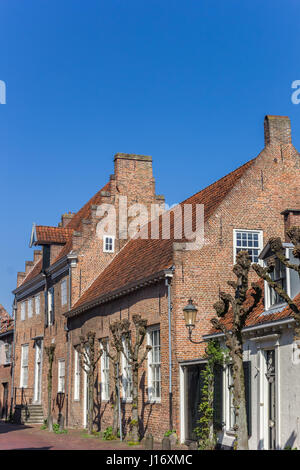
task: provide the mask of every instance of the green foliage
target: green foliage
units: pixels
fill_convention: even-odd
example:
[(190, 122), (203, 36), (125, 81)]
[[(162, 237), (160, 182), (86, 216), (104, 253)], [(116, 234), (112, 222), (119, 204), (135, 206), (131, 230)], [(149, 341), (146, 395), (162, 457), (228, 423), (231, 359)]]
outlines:
[(84, 438), (97, 438), (95, 437), (99, 438), (100, 436), (100, 432), (94, 431), (93, 430), (91, 434), (89, 434), (85, 432), (80, 435)]
[(287, 446), (283, 449), (286, 450), (298, 450), (298, 448), (297, 447), (293, 448), (291, 446)]
[(228, 354), (226, 350), (220, 347), (219, 341), (212, 340), (207, 343), (206, 354), (207, 363), (205, 368), (201, 373), (203, 381), (203, 386), (201, 392), (201, 402), (199, 406), (200, 419), (198, 421), (198, 425), (194, 430), (194, 431), (198, 439), (199, 450), (212, 450), (215, 448), (217, 440), (215, 432), (213, 430), (213, 417), (214, 379), (214, 369), (215, 365), (223, 363), (228, 360)]
[(66, 429), (60, 430), (59, 424), (58, 423), (54, 423), (53, 426), (53, 432), (56, 434), (67, 434), (68, 431)]
[(164, 437), (168, 437), (172, 434), (174, 433), (175, 435), (176, 431), (177, 430), (169, 430), (165, 432)]
[(138, 445), (141, 443), (138, 441), (129, 441), (126, 443), (130, 446)]
[(44, 419), (43, 425), (42, 425), (40, 429), (42, 430), (46, 430), (48, 428), (47, 419)]
[(116, 438), (118, 437), (113, 434), (113, 430), (112, 426), (108, 426), (110, 427), (107, 427), (103, 434), (103, 440), (108, 440), (106, 441), (113, 440), (118, 439)]

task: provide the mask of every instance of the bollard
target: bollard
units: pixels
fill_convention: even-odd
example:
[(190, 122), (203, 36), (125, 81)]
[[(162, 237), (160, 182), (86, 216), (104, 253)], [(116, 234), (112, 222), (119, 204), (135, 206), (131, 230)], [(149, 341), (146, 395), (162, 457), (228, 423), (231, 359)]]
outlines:
[(149, 433), (145, 438), (144, 442), (144, 446), (145, 450), (153, 450), (153, 442), (154, 442), (152, 434)]
[(162, 450), (171, 450), (171, 442), (169, 438), (170, 437), (164, 437), (162, 440)]

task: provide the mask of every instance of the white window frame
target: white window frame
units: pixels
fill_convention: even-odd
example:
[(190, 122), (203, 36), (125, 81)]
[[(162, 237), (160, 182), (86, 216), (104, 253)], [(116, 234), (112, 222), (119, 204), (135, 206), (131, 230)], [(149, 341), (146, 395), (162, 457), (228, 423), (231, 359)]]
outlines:
[[(51, 316), (52, 318), (51, 312), (52, 314), (52, 298), (54, 295), (54, 291), (52, 291), (50, 289), (47, 291), (48, 309), (48, 326), (50, 326), (52, 325)], [(53, 292), (53, 294), (51, 293)]]
[[(154, 350), (152, 348), (148, 353), (148, 400), (152, 402), (161, 402), (161, 339), (160, 326), (156, 325), (148, 328), (147, 331), (147, 344), (153, 347), (153, 338), (152, 336), (154, 332), (159, 331), (159, 351), (160, 361), (156, 363), (153, 362), (153, 354)], [(158, 382), (159, 382), (160, 395), (156, 396), (154, 392), (153, 381), (154, 374), (153, 373), (154, 363), (156, 368), (158, 368), (159, 378)]]
[[(28, 364), (29, 360), (29, 344), (23, 344), (21, 347), (21, 362), (20, 381), (20, 388), (27, 388), (28, 386), (28, 375), (29, 369)], [(24, 372), (25, 368), (27, 371), (27, 380), (25, 384), (24, 380)], [(25, 364), (24, 363), (24, 358), (25, 354), (24, 353), (25, 349), (27, 349), (27, 360)]]
[[(236, 250), (239, 248), (244, 248), (242, 247), (238, 247), (236, 241), (237, 243), (237, 233), (240, 232), (253, 233), (258, 234), (258, 245), (257, 250), (258, 248), (258, 257), (261, 252), (263, 248), (263, 230), (255, 229), (233, 229), (233, 264), (237, 263), (236, 262)], [(247, 252), (247, 248), (248, 248), (252, 249), (250, 247), (246, 247), (245, 249)], [(254, 246), (253, 249), (257, 249)], [(259, 259), (257, 262), (259, 263)]]
[(34, 297), (35, 303), (35, 314), (38, 315), (40, 314), (40, 294), (38, 294)]
[(4, 344), (4, 348), (5, 360), (4, 364), (10, 364), (12, 361), (12, 344), (7, 342), (5, 343)]
[(80, 376), (81, 376), (80, 372), (80, 368), (79, 353), (77, 349), (75, 347), (74, 350), (74, 401), (79, 401), (80, 399)]
[[(65, 393), (65, 359), (59, 359), (58, 362), (58, 392)], [(63, 374), (62, 371), (62, 364), (63, 366)]]
[(22, 301), (24, 302), (21, 302), (20, 309), (20, 317), (21, 321), (24, 321), (26, 318), (26, 301)]
[[(133, 383), (132, 378), (132, 367), (129, 365), (127, 360), (123, 353), (122, 354), (121, 362), (122, 384), (122, 401), (129, 402), (133, 401), (132, 400), (132, 387)], [(125, 352), (127, 352), (127, 350), (125, 338), (122, 338), (122, 342)], [(130, 395), (128, 392), (128, 384), (132, 384), (131, 385)]]
[[(104, 235), (103, 238), (103, 252), (108, 253), (114, 253), (115, 249), (115, 236), (109, 235)], [(106, 248), (106, 243), (107, 239), (111, 239), (111, 249)]]
[[(223, 377), (225, 386), (225, 391), (224, 395), (225, 401), (225, 428), (227, 433), (234, 433), (234, 425), (237, 419), (233, 415), (234, 411), (235, 412), (233, 404), (233, 385), (232, 368), (233, 366), (231, 362), (226, 366)], [(231, 383), (231, 389), (229, 388)]]
[(63, 306), (67, 305), (68, 298), (67, 297), (67, 280), (65, 279), (64, 278), (61, 282), (61, 305)]
[[(103, 347), (103, 343), (104, 342), (100, 341), (100, 347), (103, 352), (100, 359), (100, 380), (101, 400), (104, 401), (109, 401), (110, 397), (110, 362), (109, 357)], [(109, 345), (107, 340), (102, 340), (107, 342), (106, 343), (107, 350), (109, 350)]]
[[(266, 311), (271, 310), (275, 308), (279, 308), (286, 305), (286, 302), (283, 300), (280, 301), (271, 305), (271, 289), (272, 289), (267, 282), (268, 281), (264, 281), (265, 303), (265, 309)], [(291, 281), (290, 277), (291, 273), (291, 269), (290, 269), (285, 266), (284, 269), (285, 269), (286, 277), (286, 292), (291, 298)], [(290, 256), (289, 250), (290, 251), (293, 247), (289, 246), (284, 248), (285, 250), (285, 256), (288, 260)], [(267, 258), (263, 259), (263, 263), (266, 267), (266, 262)]]
[(28, 301), (28, 318), (31, 318), (33, 315), (33, 298), (29, 298)]

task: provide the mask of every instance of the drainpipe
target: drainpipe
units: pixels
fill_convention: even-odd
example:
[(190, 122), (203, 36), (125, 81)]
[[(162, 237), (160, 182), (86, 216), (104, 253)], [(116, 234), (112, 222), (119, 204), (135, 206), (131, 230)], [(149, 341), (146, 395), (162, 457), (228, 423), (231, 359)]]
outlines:
[[(70, 335), (68, 325), (68, 318), (65, 327), (67, 342), (67, 370), (66, 391), (66, 427), (68, 426), (68, 422), (69, 404), (69, 376), (70, 356)], [(70, 312), (71, 306), (71, 266), (69, 263), (69, 289), (68, 308)]]
[(17, 304), (16, 297), (15, 295), (13, 306), (14, 327), (13, 334), (13, 348), (12, 367), (12, 373), (11, 392), (11, 405), (10, 414), (12, 417), (13, 412), (14, 402), (14, 391), (15, 363), (15, 351), (16, 331), (16, 324)]
[(171, 315), (172, 311), (171, 294), (171, 284), (173, 276), (172, 272), (167, 272), (165, 282), (167, 288), (168, 304), (168, 331), (169, 353), (169, 429), (172, 430), (173, 428), (173, 403), (172, 382), (172, 349), (171, 326)]

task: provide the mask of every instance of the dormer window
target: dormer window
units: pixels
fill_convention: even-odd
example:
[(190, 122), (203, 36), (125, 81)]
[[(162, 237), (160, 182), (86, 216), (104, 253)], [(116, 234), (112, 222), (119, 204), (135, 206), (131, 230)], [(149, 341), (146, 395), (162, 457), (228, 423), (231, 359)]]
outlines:
[[(275, 265), (274, 269), (270, 274), (271, 279), (277, 283), (286, 293), (287, 291), (287, 271), (285, 266), (277, 259), (275, 261)], [(269, 287), (269, 308), (270, 308), (274, 305), (282, 303), (284, 301), (274, 289)]]
[[(270, 278), (277, 283), (287, 294), (293, 300), (300, 291), (300, 282), (298, 274), (295, 270), (287, 268), (284, 264), (279, 261), (279, 259), (275, 259), (275, 265), (273, 271), (269, 273)], [(264, 287), (265, 289), (265, 310), (267, 311), (275, 307), (285, 304), (285, 300), (265, 281)], [(299, 260), (294, 257), (292, 252), (293, 250), (293, 244), (283, 243), (283, 246), (285, 250), (285, 257), (289, 260), (291, 264), (299, 264)], [(268, 261), (273, 254), (272, 253), (267, 245), (264, 249), (261, 255), (265, 266), (268, 266)]]
[(103, 252), (112, 253), (114, 252), (114, 240), (115, 240), (113, 236), (104, 236), (103, 239)]
[(241, 251), (248, 251), (251, 259), (252, 263), (258, 263), (258, 258), (263, 246), (263, 232), (260, 230), (244, 230), (234, 229), (234, 264), (236, 261), (236, 255)]

